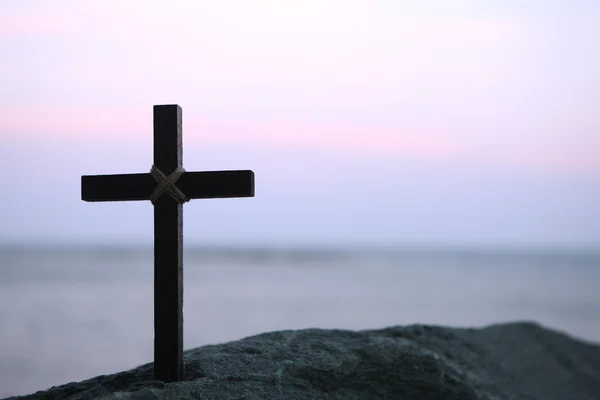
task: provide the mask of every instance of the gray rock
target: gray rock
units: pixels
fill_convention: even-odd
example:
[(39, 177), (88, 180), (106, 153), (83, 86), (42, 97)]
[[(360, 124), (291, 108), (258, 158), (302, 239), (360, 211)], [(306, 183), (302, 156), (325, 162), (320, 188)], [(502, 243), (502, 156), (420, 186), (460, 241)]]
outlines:
[(532, 323), (514, 323), (492, 326), (481, 329), (466, 329), (424, 326), (391, 327), (379, 330), (354, 331), (312, 329), (266, 333), (230, 343), (200, 347), (185, 352), (185, 381), (166, 384), (152, 379), (152, 364), (143, 365), (133, 370), (95, 378), (77, 383), (71, 383), (19, 398), (24, 399), (252, 399), (441, 399), (449, 400), (490, 399), (531, 399), (556, 400), (600, 399), (600, 346), (583, 342)]

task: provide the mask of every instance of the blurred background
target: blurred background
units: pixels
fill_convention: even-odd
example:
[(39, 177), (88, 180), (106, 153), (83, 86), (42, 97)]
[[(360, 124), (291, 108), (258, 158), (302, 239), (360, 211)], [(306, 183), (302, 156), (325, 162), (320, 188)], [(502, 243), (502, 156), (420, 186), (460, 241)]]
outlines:
[(195, 200), (184, 206), (185, 349), (232, 340), (270, 330), (318, 328), (371, 329), (416, 323), (470, 326), (529, 319), (589, 341), (600, 342), (600, 142), (600, 54), (594, 39), (600, 36), (600, 3), (591, 0), (497, 1), (455, 0), (151, 1), (3, 0), (0, 11), (0, 396), (28, 393), (55, 385), (113, 373), (153, 360), (152, 244), (153, 214), (150, 202), (88, 203), (81, 201), (80, 175), (147, 172), (152, 165), (152, 105), (179, 104), (183, 109), (184, 166), (188, 171), (250, 169), (256, 173), (256, 198)]

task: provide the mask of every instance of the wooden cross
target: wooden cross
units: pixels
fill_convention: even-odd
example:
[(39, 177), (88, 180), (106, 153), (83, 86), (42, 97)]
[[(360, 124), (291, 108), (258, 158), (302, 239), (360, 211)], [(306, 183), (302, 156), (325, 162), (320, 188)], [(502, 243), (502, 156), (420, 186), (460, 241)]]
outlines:
[[(177, 105), (156, 105), (154, 109), (154, 165), (151, 173), (115, 175), (82, 176), (82, 200), (90, 202), (143, 200), (153, 200), (154, 208), (154, 371), (155, 379), (167, 382), (183, 380), (183, 262), (182, 258), (183, 236), (183, 202), (189, 199), (212, 198), (254, 197), (254, 174), (251, 170), (198, 172), (182, 172), (182, 109)], [(163, 182), (165, 177), (175, 173), (171, 184)], [(160, 189), (164, 190), (163, 195), (155, 192)]]

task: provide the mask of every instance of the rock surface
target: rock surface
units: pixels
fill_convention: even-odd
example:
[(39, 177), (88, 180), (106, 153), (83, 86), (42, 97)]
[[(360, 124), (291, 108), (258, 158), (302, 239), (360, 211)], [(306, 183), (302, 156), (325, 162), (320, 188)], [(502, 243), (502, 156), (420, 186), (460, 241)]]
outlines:
[(200, 347), (185, 352), (185, 381), (165, 384), (152, 379), (152, 364), (147, 364), (132, 370), (51, 388), (19, 399), (131, 399), (349, 399), (531, 399), (556, 400), (600, 399), (600, 346), (580, 341), (532, 323), (512, 323), (477, 329), (463, 329), (416, 325), (375, 330), (357, 331), (312, 329), (266, 333), (229, 343)]

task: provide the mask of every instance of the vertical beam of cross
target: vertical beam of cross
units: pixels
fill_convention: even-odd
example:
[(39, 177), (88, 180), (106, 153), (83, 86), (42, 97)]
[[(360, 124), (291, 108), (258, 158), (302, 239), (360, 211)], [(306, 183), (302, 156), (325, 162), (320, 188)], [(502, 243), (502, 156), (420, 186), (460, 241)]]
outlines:
[[(154, 203), (154, 322), (155, 338), (154, 343), (155, 379), (165, 381), (178, 381), (183, 379), (183, 205), (164, 194)], [(182, 109), (177, 105), (154, 106), (154, 165), (166, 175), (170, 174), (177, 168), (182, 168)]]

